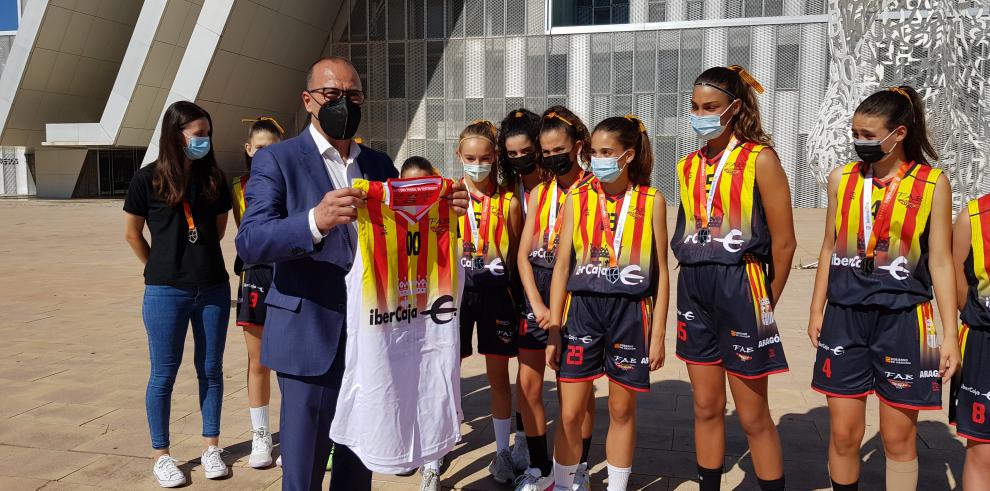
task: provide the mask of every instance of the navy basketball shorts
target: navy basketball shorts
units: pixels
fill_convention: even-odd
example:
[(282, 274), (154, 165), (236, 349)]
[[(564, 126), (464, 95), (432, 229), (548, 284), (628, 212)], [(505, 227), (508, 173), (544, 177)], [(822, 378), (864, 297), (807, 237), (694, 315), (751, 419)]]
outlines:
[[(545, 350), (548, 338), (548, 331), (540, 327), (533, 313), (528, 297), (523, 295), (525, 301), (524, 312), (519, 324), (519, 331), (518, 346), (520, 350)], [(549, 293), (553, 270), (548, 268), (532, 267), (534, 279), (544, 305), (549, 308)]]
[(476, 327), (478, 334), (478, 352), (483, 355), (507, 357), (515, 357), (518, 352), (517, 332), (518, 328), (518, 316), (516, 303), (508, 289), (491, 289), (487, 290), (464, 288), (459, 316), (461, 357), (466, 358), (473, 353), (472, 347), (473, 335)]
[(990, 371), (990, 327), (981, 326), (973, 327), (963, 324), (959, 332), (959, 338), (963, 363), (960, 371), (953, 377), (949, 409), (950, 423), (955, 425), (959, 436), (981, 443), (990, 443), (990, 423), (987, 416), (987, 410), (990, 405), (990, 379), (987, 375)]
[(737, 377), (752, 379), (787, 371), (788, 367), (769, 296), (770, 287), (761, 262), (748, 261), (738, 265), (705, 264), (697, 265), (681, 265), (677, 285), (677, 333), (676, 356), (689, 364), (723, 366), (726, 372)]
[(252, 265), (242, 270), (238, 289), (236, 323), (239, 326), (264, 326), (267, 311), (265, 301), (267, 294), (272, 282), (273, 268), (265, 263), (260, 265)]
[(938, 342), (931, 302), (924, 302), (914, 307), (898, 310), (891, 310), (874, 307), (847, 307), (830, 304), (826, 305), (813, 374), (812, 388), (828, 396), (855, 398), (875, 393), (882, 402), (890, 406), (916, 410), (933, 410), (941, 408), (941, 381), (938, 370), (939, 358)]
[(635, 391), (644, 392), (649, 391), (649, 340), (652, 318), (653, 299), (577, 293), (568, 296), (561, 334), (561, 348), (559, 382), (580, 382), (593, 380), (605, 375), (613, 382)]

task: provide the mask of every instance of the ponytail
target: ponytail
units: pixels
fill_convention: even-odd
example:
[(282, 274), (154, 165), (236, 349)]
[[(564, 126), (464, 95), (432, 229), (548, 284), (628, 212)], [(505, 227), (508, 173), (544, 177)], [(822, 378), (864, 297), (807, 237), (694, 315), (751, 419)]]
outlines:
[(641, 186), (650, 186), (653, 161), (652, 146), (645, 126), (639, 118), (633, 115), (628, 115), (623, 117), (611, 117), (604, 120), (595, 127), (594, 133), (601, 131), (611, 133), (625, 149), (631, 149), (635, 151), (634, 157), (627, 164), (628, 176), (631, 183)]
[(939, 157), (932, 143), (927, 129), (925, 108), (924, 103), (919, 93), (912, 87), (904, 85), (876, 92), (865, 99), (857, 108), (855, 113), (880, 117), (884, 119), (886, 130), (893, 131), (899, 126), (903, 126), (908, 130), (903, 142), (906, 161), (928, 165)]

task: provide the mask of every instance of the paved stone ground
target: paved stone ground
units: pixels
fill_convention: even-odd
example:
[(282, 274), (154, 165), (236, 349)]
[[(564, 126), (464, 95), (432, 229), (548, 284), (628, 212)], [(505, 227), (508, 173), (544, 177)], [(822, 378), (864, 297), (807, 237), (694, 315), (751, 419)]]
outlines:
[[(53, 201), (0, 199), (0, 417), (0, 489), (155, 489), (143, 398), (148, 371), (147, 345), (140, 312), (142, 289), (141, 267), (123, 240), (121, 201)], [(772, 409), (783, 439), (787, 480), (791, 489), (825, 489), (828, 485), (826, 464), (828, 424), (823, 397), (808, 389), (814, 353), (806, 338), (807, 307), (813, 284), (814, 270), (795, 270), (776, 314), (792, 371), (771, 378)], [(251, 448), (245, 384), (246, 355), (240, 330), (231, 326), (226, 347), (222, 440), (233, 476), (221, 481), (206, 481), (198, 461), (201, 447), (196, 380), (191, 361), (192, 339), (188, 336), (187, 355), (175, 388), (171, 415), (172, 449), (196, 489), (279, 489), (280, 470), (253, 470), (244, 466)], [(684, 364), (672, 357), (674, 329), (668, 329), (667, 366), (652, 375), (653, 390), (639, 400), (637, 448), (630, 489), (697, 489), (691, 479), (694, 473), (691, 395)], [(452, 453), (442, 481), (445, 488), (501, 490), (484, 471), (494, 449), (482, 359), (476, 356), (464, 363), (464, 440)], [(954, 489), (961, 477), (965, 446), (945, 422), (945, 412), (924, 412), (919, 433), (922, 490)], [(744, 435), (729, 401), (725, 489), (757, 489)], [(883, 459), (877, 427), (877, 401), (871, 399), (864, 447), (863, 489), (883, 489)], [(821, 236), (822, 210), (795, 210), (800, 245), (794, 263), (814, 261)], [(592, 477), (595, 489), (604, 489), (604, 430), (607, 420), (607, 387), (599, 381)], [(376, 490), (418, 490), (418, 477), (376, 476)], [(224, 243), (227, 259), (233, 259), (233, 224)], [(549, 415), (556, 414), (556, 396), (548, 394)], [(276, 389), (272, 406), (279, 406)]]

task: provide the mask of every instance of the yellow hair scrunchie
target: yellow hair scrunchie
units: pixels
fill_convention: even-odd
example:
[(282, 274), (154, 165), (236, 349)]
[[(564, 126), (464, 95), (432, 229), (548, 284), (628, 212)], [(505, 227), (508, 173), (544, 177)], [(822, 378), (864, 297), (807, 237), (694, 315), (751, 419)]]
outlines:
[(730, 70), (734, 71), (739, 74), (740, 78), (748, 85), (754, 89), (758, 94), (763, 94), (765, 90), (763, 86), (744, 68), (738, 65), (734, 65), (727, 67)]
[(278, 131), (280, 136), (285, 134), (284, 128), (279, 124), (277, 120), (272, 117), (262, 116), (255, 119), (242, 119), (241, 122), (244, 123), (248, 123), (252, 124), (259, 121), (268, 121), (272, 123), (276, 127)]
[(543, 118), (546, 119), (553, 119), (555, 118), (560, 120), (570, 126), (573, 126), (573, 123), (572, 123), (565, 118), (556, 112), (554, 111), (549, 113)]
[(642, 133), (647, 133), (647, 129), (641, 119), (636, 116), (632, 114), (628, 114), (623, 117), (630, 121), (638, 124), (639, 130)]

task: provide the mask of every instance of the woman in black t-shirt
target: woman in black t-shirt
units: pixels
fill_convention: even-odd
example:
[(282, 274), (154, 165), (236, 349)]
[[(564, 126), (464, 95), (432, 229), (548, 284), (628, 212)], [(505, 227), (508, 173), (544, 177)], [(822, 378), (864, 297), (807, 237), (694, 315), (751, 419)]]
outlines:
[[(229, 471), (220, 457), (218, 442), (223, 384), (222, 361), (231, 304), (230, 288), (220, 245), (232, 204), (226, 178), (217, 165), (211, 146), (212, 123), (208, 112), (190, 102), (178, 101), (166, 110), (162, 124), (158, 160), (136, 172), (131, 182), (124, 206), (126, 239), (136, 255), (144, 264), (145, 289), (142, 312), (149, 343), (151, 371), (146, 394), (146, 406), (156, 462), (152, 471), (162, 487), (174, 487), (185, 483), (185, 477), (169, 454), (169, 417), (172, 390), (181, 361), (186, 333), (191, 322), (195, 345), (194, 362), (198, 377), (205, 446), (202, 461), (206, 477), (213, 479), (226, 476)], [(142, 233), (146, 223), (151, 237), (150, 245)]]

